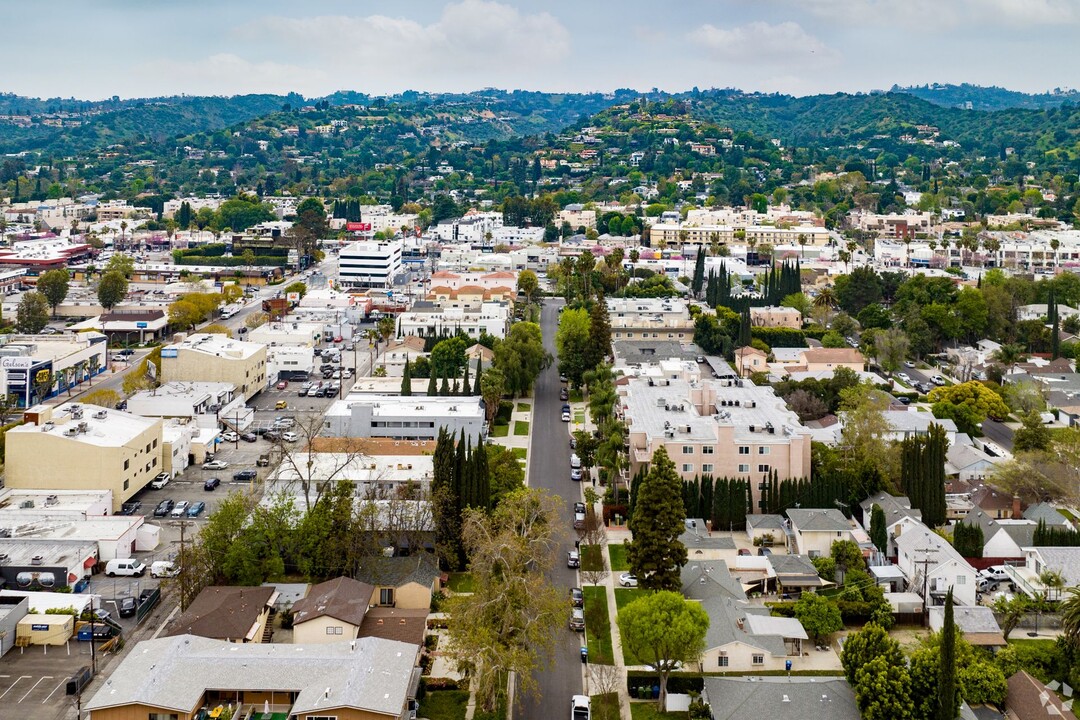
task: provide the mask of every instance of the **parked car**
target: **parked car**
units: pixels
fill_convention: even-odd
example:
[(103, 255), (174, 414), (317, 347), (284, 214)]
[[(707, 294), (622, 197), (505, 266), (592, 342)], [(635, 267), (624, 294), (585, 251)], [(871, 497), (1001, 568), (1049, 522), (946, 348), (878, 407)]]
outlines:
[(284, 400), (278, 400), (275, 404), (275, 410), (283, 410), (288, 408), (288, 402)]
[(931, 377), (931, 381), (935, 385), (940, 386), (944, 386), (946, 383), (945, 379), (940, 375), (935, 375)]
[(284, 416), (276, 417), (273, 423), (273, 429), (288, 429), (294, 427), (296, 423), (293, 418)]
[(124, 597), (119, 604), (119, 615), (123, 618), (135, 616), (137, 607), (136, 599), (133, 597)]
[(153, 517), (167, 517), (172, 509), (173, 505), (173, 501), (169, 499), (166, 499), (159, 502), (153, 513)]
[(571, 609), (571, 611), (568, 626), (571, 631), (585, 631), (585, 622), (583, 610), (582, 608), (575, 607)]
[(634, 574), (627, 572), (619, 576), (619, 584), (623, 587), (633, 588), (638, 586), (638, 580)]
[(897, 378), (905, 383), (910, 383), (910, 378), (905, 372), (897, 373)]
[(130, 501), (122, 504), (122, 509), (116, 514), (129, 516), (137, 514), (141, 506), (141, 501)]
[(567, 401), (569, 395), (567, 387), (561, 387), (559, 395), (561, 401)]
[(246, 469), (238, 472), (233, 475), (234, 481), (245, 482), (249, 482), (255, 480), (258, 475), (257, 471), (253, 469)]
[(986, 578), (998, 582), (1008, 580), (1009, 578), (1004, 565), (994, 565), (986, 568), (980, 571), (978, 575), (982, 578)]
[(749, 556), (753, 553), (747, 548), (740, 548), (738, 551), (738, 555), (741, 556)]
[(573, 587), (568, 591), (570, 602), (573, 607), (583, 607), (583, 592), (581, 588)]
[(239, 434), (232, 430), (222, 433), (222, 439), (227, 442), (237, 442), (239, 439)]
[(257, 441), (258, 437), (255, 433), (249, 432), (245, 432), (240, 434), (240, 439), (246, 442), (253, 443)]
[(563, 410), (561, 416), (562, 422), (571, 422), (571, 414), (568, 410)]
[(590, 720), (590, 697), (583, 695), (573, 695), (571, 701), (571, 711), (570, 720)]
[(146, 567), (140, 560), (130, 559), (114, 559), (107, 562), (105, 573), (108, 577), (124, 576), (133, 576), (140, 577), (145, 573)]
[(573, 481), (581, 481), (582, 477), (582, 470), (579, 468), (572, 468), (570, 472), (570, 479)]
[(224, 461), (218, 460), (213, 460), (203, 464), (203, 469), (210, 470), (223, 470), (228, 467), (228, 463)]
[(580, 568), (580, 556), (578, 550), (572, 550), (567, 552), (567, 568)]
[(202, 501), (196, 501), (187, 508), (186, 515), (190, 518), (197, 518), (205, 509), (206, 503)]
[(280, 431), (276, 430), (267, 430), (263, 435), (267, 441), (275, 442), (281, 440), (281, 435)]
[(275, 387), (279, 390), (283, 390), (287, 388), (289, 384), (287, 380), (282, 380), (277, 383)]
[(150, 567), (150, 574), (152, 578), (175, 577), (179, 572), (172, 562), (168, 561), (155, 561)]
[(150, 484), (150, 487), (154, 489), (162, 489), (168, 484), (171, 479), (170, 473), (163, 472), (156, 475)]
[(184, 501), (182, 500), (175, 504), (170, 514), (170, 517), (175, 518), (179, 518), (184, 517), (189, 504), (188, 501)]
[(204, 483), (204, 491), (212, 491), (216, 489), (221, 483), (220, 478), (214, 477), (212, 478), (208, 478)]

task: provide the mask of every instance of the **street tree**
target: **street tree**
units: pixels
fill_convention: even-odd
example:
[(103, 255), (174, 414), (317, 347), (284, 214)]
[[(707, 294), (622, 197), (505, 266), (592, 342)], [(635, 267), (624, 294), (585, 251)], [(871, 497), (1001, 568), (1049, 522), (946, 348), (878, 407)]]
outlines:
[(539, 282), (536, 273), (527, 269), (520, 272), (517, 281), (517, 290), (524, 295), (527, 303), (534, 303), (538, 297), (539, 289)]
[(560, 501), (546, 492), (534, 489), (521, 489), (506, 495), (492, 512), (476, 509), (465, 510), (462, 537), (470, 559), (470, 569), (474, 582), (474, 593), (454, 595), (448, 602), (448, 611), (454, 621), (450, 626), (450, 653), (460, 670), (467, 672), (472, 678), (470, 690), (475, 693), (478, 711), (492, 712), (505, 695), (508, 673), (515, 673), (525, 695), (535, 694), (538, 689), (533, 671), (550, 659), (559, 625), (565, 621), (566, 606), (564, 594), (551, 584), (546, 575), (554, 566), (560, 541), (558, 517)]
[(196, 326), (204, 317), (203, 313), (197, 305), (191, 301), (182, 299), (171, 303), (168, 307), (168, 320), (170, 325), (180, 330), (187, 330)]
[(653, 454), (650, 468), (637, 491), (635, 508), (629, 522), (632, 537), (627, 554), (631, 570), (643, 588), (655, 590), (678, 590), (681, 586), (680, 570), (687, 563), (687, 549), (678, 538), (685, 530), (685, 511), (682, 498), (682, 482), (665, 448), (661, 446)]
[(843, 629), (843, 622), (837, 605), (824, 596), (810, 592), (804, 592), (794, 606), (795, 616), (801, 623), (806, 631), (815, 641), (819, 642), (825, 639), (830, 635)]
[(664, 709), (666, 702), (668, 677), (678, 664), (698, 661), (705, 648), (705, 640), (710, 618), (700, 604), (685, 599), (680, 592), (662, 590), (639, 598), (619, 610), (617, 620), (622, 642), (637, 658), (656, 669), (660, 682), (659, 707)]
[(269, 320), (269, 314), (265, 312), (260, 311), (252, 313), (245, 318), (244, 323), (245, 327), (251, 330), (255, 329), (268, 322)]
[(588, 311), (583, 308), (568, 308), (560, 314), (555, 338), (560, 373), (566, 375), (572, 387), (576, 388), (581, 387), (583, 374), (592, 367), (588, 363), (587, 353), (590, 343), (590, 317)]
[(97, 291), (99, 302), (105, 311), (110, 311), (125, 298), (128, 288), (128, 281), (124, 274), (116, 269), (105, 272), (99, 281)]
[(295, 292), (301, 299), (307, 294), (308, 288), (307, 284), (301, 281), (296, 281), (286, 286), (283, 290), (283, 292), (286, 296)]
[(18, 332), (26, 334), (37, 334), (48, 324), (49, 316), (49, 303), (42, 293), (35, 291), (29, 291), (22, 295), (17, 309), (15, 326)]
[(869, 622), (859, 631), (849, 635), (844, 643), (840, 659), (846, 677), (851, 685), (855, 684), (857, 671), (875, 658), (882, 657), (891, 665), (903, 666), (907, 663), (898, 642), (890, 636), (886, 630), (874, 622)]
[(521, 396), (529, 394), (535, 381), (540, 374), (552, 361), (552, 357), (544, 348), (540, 326), (530, 322), (518, 322), (513, 325), (505, 338), (495, 346), (494, 366), (504, 374), (506, 390), (514, 396)]
[(874, 346), (875, 356), (881, 368), (890, 375), (898, 370), (902, 365), (909, 352), (910, 344), (906, 333), (898, 328), (889, 328), (874, 333)]
[(44, 296), (52, 310), (52, 314), (55, 316), (57, 307), (66, 299), (69, 288), (70, 277), (68, 271), (64, 269), (54, 269), (41, 274), (38, 279), (36, 289)]
[(480, 381), (480, 393), (485, 405), (486, 419), (489, 425), (493, 422), (495, 416), (498, 411), (502, 396), (505, 391), (505, 376), (496, 366), (483, 372)]

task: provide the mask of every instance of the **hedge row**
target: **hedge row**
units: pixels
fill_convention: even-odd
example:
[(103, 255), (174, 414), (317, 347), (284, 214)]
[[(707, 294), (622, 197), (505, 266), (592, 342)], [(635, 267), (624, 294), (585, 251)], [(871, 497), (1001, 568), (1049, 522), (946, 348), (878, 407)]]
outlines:
[(256, 256), (253, 263), (248, 263), (241, 257), (227, 257), (200, 255), (190, 255), (174, 259), (177, 265), (204, 265), (234, 267), (251, 265), (267, 267), (278, 267), (287, 265), (287, 258), (283, 257), (263, 256)]
[(790, 328), (772, 327), (751, 327), (751, 336), (755, 339), (760, 339), (770, 347), (797, 348), (806, 347), (805, 336), (803, 331)]

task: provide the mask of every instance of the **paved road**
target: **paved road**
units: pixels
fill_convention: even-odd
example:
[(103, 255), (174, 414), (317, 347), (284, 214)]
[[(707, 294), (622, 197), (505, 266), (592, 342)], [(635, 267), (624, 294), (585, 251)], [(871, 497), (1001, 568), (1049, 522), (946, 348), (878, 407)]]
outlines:
[(1011, 452), (1013, 447), (1013, 430), (1000, 422), (988, 419), (982, 423), (982, 430), (985, 437), (1006, 451)]
[[(567, 426), (560, 420), (562, 402), (558, 398), (559, 386), (557, 362), (542, 373), (535, 386), (532, 428), (532, 444), (529, 453), (529, 485), (553, 491), (563, 497), (565, 540), (551, 578), (557, 589), (580, 585), (576, 571), (566, 567), (564, 559), (567, 551), (573, 548), (575, 536), (571, 528), (573, 502), (580, 500), (580, 485), (569, 480), (569, 436)], [(569, 631), (563, 623), (557, 630), (551, 666), (536, 673), (539, 695), (522, 698), (517, 716), (521, 720), (550, 720), (554, 709), (567, 707), (571, 695), (582, 693), (582, 672), (579, 654), (583, 635)], [(541, 324), (546, 349), (555, 357), (554, 339), (558, 316), (557, 312), (563, 301), (548, 300), (542, 311)]]

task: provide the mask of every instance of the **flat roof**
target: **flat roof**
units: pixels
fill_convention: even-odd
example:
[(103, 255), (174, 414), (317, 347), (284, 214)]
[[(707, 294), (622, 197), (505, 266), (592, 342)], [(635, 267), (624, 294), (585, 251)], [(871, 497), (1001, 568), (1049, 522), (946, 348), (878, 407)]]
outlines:
[[(433, 455), (358, 455), (351, 457), (345, 453), (300, 451), (292, 454), (293, 462), (283, 461), (272, 477), (276, 481), (287, 484), (305, 477), (312, 479), (348, 480), (357, 483), (396, 483), (412, 481), (431, 482), (433, 470)], [(303, 473), (297, 472), (297, 467), (303, 468)]]
[[(57, 514), (68, 513), (77, 514), (85, 512), (91, 507), (103, 505), (112, 508), (112, 490), (54, 490), (6, 488), (0, 490), (0, 512), (12, 509), (21, 512), (46, 511)], [(34, 508), (20, 508), (21, 503), (28, 500), (34, 501)]]
[[(70, 568), (91, 559), (96, 560), (98, 556), (97, 541), (75, 540), (60, 540), (49, 538), (19, 538), (17, 539), (0, 539), (0, 553), (7, 555), (4, 565), (23, 565), (62, 566)], [(32, 559), (39, 556), (43, 559), (40, 563), (33, 563)]]
[(400, 417), (404, 415), (426, 417), (481, 417), (483, 413), (479, 396), (449, 396), (445, 397), (372, 395), (354, 394), (350, 393), (345, 399), (334, 402), (326, 412), (326, 416), (350, 416), (354, 406), (372, 406), (372, 418)]
[[(77, 442), (103, 447), (120, 447), (160, 422), (158, 418), (146, 418), (125, 412), (98, 406), (73, 403), (65, 403), (53, 409), (53, 420), (39, 426), (30, 424), (18, 426), (9, 430), (9, 438), (13, 433), (15, 437), (31, 433), (46, 433)], [(68, 432), (85, 424), (85, 430), (69, 435)], [(81, 410), (81, 418), (72, 415), (73, 409), (77, 415)]]
[(200, 333), (191, 335), (181, 342), (171, 344), (163, 347), (163, 350), (172, 349), (192, 351), (214, 356), (232, 359), (246, 359), (252, 357), (260, 351), (265, 350), (265, 346), (261, 344), (231, 339), (225, 335), (217, 334)]

